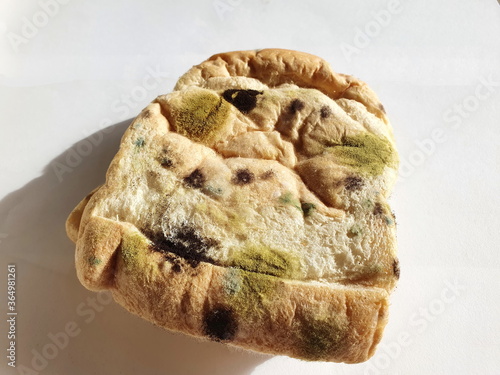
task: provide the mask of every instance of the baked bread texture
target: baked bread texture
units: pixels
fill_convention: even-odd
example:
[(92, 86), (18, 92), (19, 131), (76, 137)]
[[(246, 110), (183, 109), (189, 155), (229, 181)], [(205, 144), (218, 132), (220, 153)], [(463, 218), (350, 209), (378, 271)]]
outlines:
[(159, 96), (140, 113), (123, 135), (119, 151), (111, 163), (104, 184), (93, 191), (74, 209), (67, 221), (67, 234), (76, 244), (76, 268), (79, 281), (91, 291), (110, 289), (115, 300), (128, 310), (163, 328), (252, 350), (310, 360), (356, 363), (367, 360), (374, 352), (388, 318), (388, 298), (400, 275), (396, 255), (395, 220), (386, 200), (397, 176), (398, 159), (391, 128), (382, 105), (366, 84), (353, 77), (335, 73), (325, 61), (315, 56), (290, 50), (268, 49), (256, 51), (241, 51), (214, 55), (182, 76), (171, 93)]

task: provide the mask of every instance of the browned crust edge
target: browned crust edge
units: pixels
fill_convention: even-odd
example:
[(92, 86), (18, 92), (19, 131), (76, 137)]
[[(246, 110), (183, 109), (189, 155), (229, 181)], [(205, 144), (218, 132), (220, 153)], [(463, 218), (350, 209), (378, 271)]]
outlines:
[(193, 67), (178, 80), (174, 90), (180, 90), (189, 86), (198, 86), (208, 79), (215, 77), (241, 76), (257, 79), (268, 86), (273, 87), (288, 83), (294, 84), (300, 87), (317, 89), (334, 100), (342, 98), (354, 100), (363, 104), (367, 110), (388, 124), (388, 120), (382, 105), (376, 94), (370, 89), (366, 83), (353, 76), (334, 72), (328, 62), (317, 56), (307, 53), (284, 49), (263, 49), (261, 50), (235, 51), (216, 54), (200, 64)]
[[(258, 320), (254, 316), (238, 318), (236, 332), (231, 339), (218, 341), (259, 352), (289, 356), (302, 359), (352, 363), (364, 362), (373, 355), (387, 321), (388, 292), (380, 288), (350, 288), (334, 285), (324, 285), (286, 280), (266, 275), (258, 275), (265, 278), (265, 283), (276, 291), (276, 298), (268, 301), (260, 307)], [(166, 260), (158, 253), (145, 251), (148, 265), (146, 269), (130, 267), (123, 252), (122, 241), (126, 236), (139, 233), (132, 225), (98, 217), (91, 217), (77, 242), (76, 263), (78, 277), (84, 286), (93, 291), (110, 289), (116, 301), (131, 312), (161, 327), (174, 331), (179, 331), (199, 338), (210, 339), (206, 331), (206, 314), (225, 304), (228, 299), (225, 283), (229, 272), (239, 272), (232, 269), (201, 262), (196, 268), (185, 264), (181, 272), (175, 270), (172, 263)], [(334, 329), (338, 329), (339, 341), (318, 354), (307, 349), (311, 339), (306, 330), (312, 329), (309, 321), (321, 311), (335, 318)], [(99, 259), (99, 264), (93, 263), (91, 259)]]

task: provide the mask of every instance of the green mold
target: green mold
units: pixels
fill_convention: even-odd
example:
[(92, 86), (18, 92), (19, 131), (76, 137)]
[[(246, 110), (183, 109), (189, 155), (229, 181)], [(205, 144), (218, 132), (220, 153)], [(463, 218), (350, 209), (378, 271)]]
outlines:
[(295, 255), (284, 251), (276, 250), (264, 245), (251, 245), (241, 251), (236, 252), (234, 256), (229, 260), (230, 266), (240, 268), (247, 271), (284, 278), (296, 278), (300, 268), (300, 259)]
[(340, 142), (336, 142), (330, 141), (326, 144), (328, 152), (335, 156), (336, 160), (341, 164), (349, 166), (359, 172), (373, 176), (380, 175), (386, 166), (396, 168), (398, 161), (395, 151), (390, 142), (387, 140), (369, 133), (352, 136), (344, 136)]
[(262, 313), (267, 310), (266, 306), (273, 304), (280, 298), (277, 288), (280, 284), (280, 278), (288, 278), (295, 279), (299, 277), (300, 262), (297, 256), (262, 245), (252, 245), (239, 252), (230, 259), (223, 285), (228, 305), (239, 315), (243, 316), (250, 321), (258, 321)]
[(231, 308), (238, 316), (242, 316), (246, 319), (253, 322), (258, 322), (262, 314), (266, 310), (265, 306), (271, 303), (276, 303), (276, 299), (280, 299), (276, 289), (276, 278), (272, 276), (251, 272), (235, 268), (229, 268), (223, 283), (223, 288), (226, 294), (226, 301)]
[(94, 266), (98, 265), (102, 263), (102, 261), (94, 256), (90, 256), (92, 257), (89, 257), (88, 262), (89, 260), (89, 264)]
[(173, 110), (176, 128), (178, 133), (196, 141), (204, 141), (208, 140), (224, 126), (227, 121), (231, 106), (228, 102), (224, 100), (217, 94), (208, 90), (192, 90), (195, 92), (186, 92), (182, 99), (180, 107)]
[(383, 266), (377, 263), (376, 264), (370, 265), (366, 267), (366, 274), (375, 276), (383, 271)]
[(132, 234), (134, 235), (124, 236), (121, 246), (121, 254), (124, 261), (127, 267), (128, 268), (136, 264), (139, 250), (144, 244), (144, 238), (139, 234)]
[(138, 137), (140, 138), (137, 138), (135, 142), (134, 141), (135, 146), (140, 148), (145, 146), (145, 141), (143, 137)]
[(152, 262), (147, 256), (150, 251), (149, 242), (145, 236), (140, 233), (132, 233), (123, 237), (121, 245), (121, 256), (125, 264), (125, 269), (133, 276), (137, 279), (149, 281), (158, 270), (156, 263)]
[(346, 328), (345, 324), (340, 324), (332, 317), (327, 318), (309, 317), (304, 319), (298, 330), (298, 345), (304, 358), (308, 360), (325, 360), (332, 356), (341, 349), (344, 344), (346, 333)]
[(224, 279), (223, 284), (224, 290), (227, 295), (232, 296), (233, 296), (239, 292), (241, 288), (241, 280), (240, 273), (241, 275), (241, 270), (234, 268), (230, 267), (232, 268), (228, 268), (228, 270)]
[(208, 193), (212, 195), (219, 196), (220, 196), (224, 193), (223, 192), (222, 188), (218, 187), (214, 187), (210, 185), (208, 185), (203, 189)]
[(349, 229), (348, 233), (348, 237), (353, 238), (353, 237), (357, 237), (361, 235), (363, 231), (362, 230), (361, 226), (357, 224), (355, 224)]
[(294, 197), (291, 192), (286, 192), (278, 198), (280, 203), (287, 205), (291, 205), (301, 211), (302, 211), (302, 209), (300, 201), (295, 198)]
[(362, 206), (365, 210), (372, 211), (375, 206), (375, 204), (372, 200), (368, 199), (366, 199), (362, 202)]
[(316, 209), (316, 205), (312, 203), (305, 202), (301, 202), (297, 199), (295, 198), (291, 192), (287, 192), (283, 194), (278, 198), (278, 199), (280, 203), (286, 205), (290, 205), (294, 207), (304, 214), (304, 216), (307, 217), (313, 214), (313, 213)]
[(301, 202), (301, 208), (305, 217), (312, 215), (312, 214), (316, 208), (316, 205), (312, 203), (303, 202), (302, 204)]
[(384, 216), (385, 223), (389, 226), (393, 225), (394, 223), (394, 221), (390, 218), (388, 216)]

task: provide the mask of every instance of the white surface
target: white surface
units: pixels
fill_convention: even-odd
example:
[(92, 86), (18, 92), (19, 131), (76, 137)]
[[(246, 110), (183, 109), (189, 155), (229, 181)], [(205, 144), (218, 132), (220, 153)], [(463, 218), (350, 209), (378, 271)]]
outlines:
[[(0, 188), (1, 310), (6, 311), (6, 268), (9, 263), (17, 264), (17, 370), (10, 369), (2, 356), (0, 374), (256, 374), (500, 374), (500, 298), (499, 294), (500, 186), (500, 5), (494, 0), (401, 1), (395, 10), (388, 1), (358, 1), (212, 0), (183, 3), (179, 1), (99, 1), (65, 0), (65, 4), (50, 8), (51, 15), (44, 18), (38, 1), (3, 0), (0, 4), (0, 86), (1, 141), (0, 167), (3, 179)], [(218, 51), (278, 47), (310, 52), (328, 60), (336, 71), (353, 74), (369, 83), (382, 100), (393, 123), (404, 171), (390, 202), (398, 217), (398, 235), (402, 277), (391, 301), (390, 321), (377, 354), (368, 362), (357, 365), (314, 363), (237, 351), (215, 343), (201, 343), (185, 336), (167, 333), (132, 315), (105, 299), (93, 303), (96, 295), (85, 290), (76, 279), (73, 263), (74, 246), (65, 236), (64, 221), (73, 206), (103, 179), (105, 170), (130, 119), (158, 94), (169, 92), (180, 74)], [(50, 335), (62, 332), (70, 321), (76, 324), (78, 333), (53, 354)], [(10, 40), (23, 34), (24, 17), (35, 18), (42, 27), (15, 50)], [(6, 322), (1, 324), (1, 348), (8, 347)], [(43, 363), (35, 354), (44, 351), (54, 357)], [(391, 9), (393, 13), (385, 21), (375, 14)], [(368, 30), (373, 36), (361, 40), (358, 30)], [(100, 128), (116, 124), (112, 132), (99, 132)], [(348, 44), (358, 49), (353, 54), (345, 53)], [(494, 82), (489, 88), (480, 85), (487, 79)], [(43, 371), (27, 371), (35, 366)]]

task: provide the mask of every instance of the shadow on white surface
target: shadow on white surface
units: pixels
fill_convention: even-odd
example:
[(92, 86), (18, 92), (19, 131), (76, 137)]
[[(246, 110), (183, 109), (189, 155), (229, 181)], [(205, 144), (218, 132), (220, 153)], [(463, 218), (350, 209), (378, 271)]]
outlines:
[[(5, 373), (76, 374), (173, 374), (177, 375), (192, 374), (250, 374), (256, 366), (272, 357), (230, 348), (222, 344), (200, 341), (184, 335), (170, 333), (130, 314), (109, 299), (108, 295), (89, 292), (78, 283), (74, 267), (74, 244), (66, 237), (65, 220), (76, 204), (94, 188), (103, 183), (108, 165), (118, 149), (120, 139), (131, 120), (127, 120), (85, 138), (54, 159), (44, 170), (42, 175), (4, 198), (0, 203), (0, 241), (5, 265), (15, 263), (17, 270), (17, 330), (16, 334), (17, 370), (2, 365)], [(91, 143), (91, 152), (87, 152)]]

